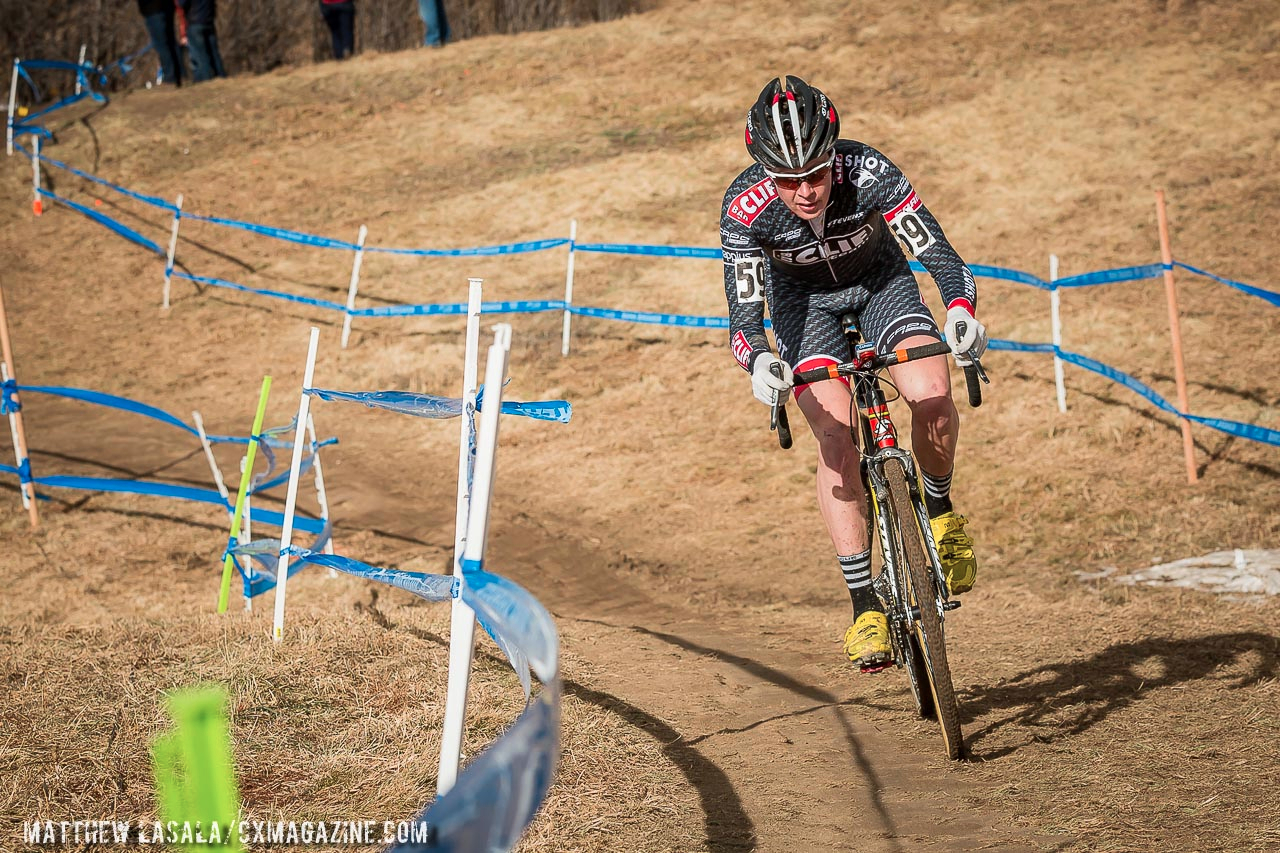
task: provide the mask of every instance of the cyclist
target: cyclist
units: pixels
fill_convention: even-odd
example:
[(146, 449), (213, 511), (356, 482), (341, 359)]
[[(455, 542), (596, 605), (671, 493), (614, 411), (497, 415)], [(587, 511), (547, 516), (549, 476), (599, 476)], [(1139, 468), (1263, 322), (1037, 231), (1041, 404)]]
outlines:
[[(796, 76), (766, 84), (746, 118), (746, 148), (755, 161), (734, 180), (723, 198), (721, 232), (732, 354), (751, 376), (754, 396), (768, 406), (791, 393), (792, 372), (851, 360), (840, 317), (851, 312), (862, 335), (882, 353), (942, 339), (894, 234), (933, 276), (947, 308), (945, 331), (955, 359), (962, 367), (983, 354), (987, 341), (984, 326), (975, 319), (976, 289), (972, 275), (901, 171), (875, 148), (839, 137), (839, 114), (824, 94)], [(892, 663), (886, 615), (871, 586), (871, 545), (857, 448), (850, 428), (853, 409), (848, 381), (796, 386), (796, 400), (818, 442), (817, 500), (853, 603), (854, 622), (845, 634), (844, 652), (866, 672)], [(921, 470), (930, 523), (952, 595), (970, 590), (977, 570), (972, 538), (963, 529), (968, 520), (953, 510), (950, 493), (959, 422), (945, 360), (925, 359), (891, 367), (891, 379), (912, 412), (912, 446)], [(771, 352), (762, 317), (767, 302), (780, 354)]]

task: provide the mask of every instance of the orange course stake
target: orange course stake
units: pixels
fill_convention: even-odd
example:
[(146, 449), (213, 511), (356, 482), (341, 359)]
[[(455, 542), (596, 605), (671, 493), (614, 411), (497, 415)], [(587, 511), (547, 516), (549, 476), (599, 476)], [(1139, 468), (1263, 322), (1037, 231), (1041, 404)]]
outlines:
[[(1164, 194), (1163, 190), (1156, 190), (1156, 201), (1162, 260), (1172, 342), (1179, 411), (1184, 416), (1189, 413), (1187, 387), (1180, 329), (1176, 287), (1172, 266), (1172, 257)], [(1195, 484), (1197, 479), (1194, 444), (1189, 420), (1182, 416), (1181, 425), (1188, 480), (1189, 484)]]

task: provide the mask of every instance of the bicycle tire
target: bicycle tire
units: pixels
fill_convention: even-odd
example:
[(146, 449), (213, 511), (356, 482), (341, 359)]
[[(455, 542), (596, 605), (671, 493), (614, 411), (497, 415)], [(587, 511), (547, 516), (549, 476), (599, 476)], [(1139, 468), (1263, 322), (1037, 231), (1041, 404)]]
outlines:
[(908, 604), (916, 607), (920, 613), (914, 624), (914, 632), (918, 640), (946, 752), (950, 759), (957, 760), (963, 756), (964, 748), (957, 703), (946, 654), (943, 626), (936, 604), (937, 597), (932, 568), (926, 557), (914, 508), (907, 484), (906, 473), (900, 462), (891, 459), (884, 466), (888, 487), (889, 507), (895, 518), (909, 582)]
[[(936, 711), (931, 690), (928, 685), (923, 654), (914, 632), (907, 631), (906, 620), (899, 612), (908, 605), (893, 598), (890, 585), (886, 583), (880, 596), (887, 613), (893, 614), (890, 619), (890, 631), (896, 660), (907, 672), (911, 693), (919, 716), (923, 719), (936, 719)], [(887, 547), (894, 553), (886, 556), (881, 570), (888, 573), (892, 564), (893, 586), (903, 591), (904, 600), (908, 586), (907, 573), (901, 540), (894, 514), (885, 512), (877, 507), (876, 512), (884, 516), (889, 536), (888, 543), (882, 543), (882, 548)]]
[(926, 663), (920, 643), (914, 632), (907, 633), (907, 648), (906, 653), (910, 658), (906, 665), (911, 683), (912, 692), (915, 699), (917, 710), (922, 719), (937, 719), (937, 710), (933, 697), (932, 690), (927, 686)]

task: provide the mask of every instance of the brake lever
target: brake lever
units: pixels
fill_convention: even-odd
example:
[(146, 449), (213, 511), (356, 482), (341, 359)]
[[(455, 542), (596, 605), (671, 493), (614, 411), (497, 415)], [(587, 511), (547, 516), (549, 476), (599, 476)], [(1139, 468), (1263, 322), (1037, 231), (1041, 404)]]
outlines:
[[(789, 449), (792, 445), (792, 437), (785, 407), (785, 399), (779, 391), (771, 409), (770, 430), (778, 432), (779, 445), (783, 449)], [(782, 378), (781, 366), (775, 363), (770, 366), (770, 370), (777, 378)]]

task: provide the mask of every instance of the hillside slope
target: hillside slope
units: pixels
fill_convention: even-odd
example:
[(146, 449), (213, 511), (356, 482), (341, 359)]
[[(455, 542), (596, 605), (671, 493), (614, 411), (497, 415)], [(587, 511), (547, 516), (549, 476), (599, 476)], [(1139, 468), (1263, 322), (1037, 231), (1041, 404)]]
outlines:
[[(1135, 567), (1228, 548), (1275, 548), (1280, 535), (1280, 450), (1196, 428), (1200, 483), (1187, 486), (1177, 423), (1122, 387), (1069, 368), (1067, 415), (1058, 414), (1048, 358), (993, 352), (987, 404), (964, 418), (955, 494), (979, 541), (983, 576), (947, 627), (972, 763), (942, 761), (933, 727), (912, 719), (902, 675), (860, 677), (839, 658), (848, 607), (812, 497), (813, 440), (779, 452), (720, 333), (576, 318), (572, 355), (559, 356), (560, 315), (514, 315), (511, 398), (571, 400), (571, 425), (504, 421), (489, 562), (527, 586), (559, 617), (575, 712), (558, 789), (524, 845), (530, 850), (1261, 850), (1280, 842), (1275, 751), (1280, 620), (1272, 603), (1078, 581), (1076, 572)], [(1159, 261), (1152, 190), (1167, 191), (1177, 259), (1277, 291), (1280, 127), (1280, 28), (1271, 2), (907, 3), (846, 3), (678, 2), (603, 25), (458, 43), (445, 50), (379, 55), (168, 92), (134, 92), (58, 121), (49, 155), (148, 194), (185, 197), (185, 210), (352, 240), (363, 223), (374, 246), (464, 247), (564, 236), (575, 219), (578, 240), (714, 246), (721, 193), (742, 166), (741, 117), (769, 74), (800, 73), (841, 106), (845, 135), (876, 145), (904, 169), (966, 260), (1046, 274), (1051, 252), (1066, 274)], [(224, 536), (212, 512), (116, 496), (62, 495), (34, 537), (7, 482), (0, 578), (25, 590), (3, 617), (9, 683), (22, 686), (0, 711), (22, 721), (21, 780), (3, 810), (14, 815), (148, 809), (144, 742), (159, 724), (148, 673), (162, 686), (234, 663), (252, 675), (236, 736), (266, 751), (257, 727), (287, 722), (297, 741), (251, 758), (253, 807), (283, 815), (412, 809), (432, 794), (438, 707), (416, 678), (439, 686), (438, 625), (404, 597), (370, 598), (364, 584), (301, 575), (296, 594), (302, 659), (327, 668), (376, 654), (334, 683), (297, 678), (265, 650), (266, 615), (240, 616), (230, 629), (203, 622)], [(162, 262), (65, 208), (30, 218), (28, 164), (15, 156), (0, 179), (3, 279), (21, 381), (119, 393), (182, 414), (200, 408), (212, 432), (245, 432), (261, 374), (276, 376), (271, 422), (284, 422), (296, 400), (309, 324), (323, 329), (317, 387), (458, 392), (462, 326), (451, 318), (357, 319), (350, 349), (339, 350), (336, 313), (177, 282), (172, 309), (159, 311)], [(454, 428), (323, 405), (316, 426), (342, 441), (325, 463), (340, 549), (379, 564), (441, 571), (452, 543)], [(1192, 411), (1280, 428), (1275, 308), (1203, 278), (1179, 277)], [(203, 458), (115, 415), (42, 401), (26, 405), (34, 462), (43, 471), (98, 473), (112, 467), (206, 485)], [(1065, 346), (1122, 369), (1175, 400), (1162, 282), (1151, 280), (1063, 293)], [(365, 256), (361, 305), (462, 300), (468, 276), (484, 276), (487, 299), (560, 298), (565, 252), (466, 259)], [(320, 299), (344, 299), (351, 257), (185, 220), (179, 262), (193, 272)], [(577, 254), (575, 301), (620, 309), (715, 315), (725, 310), (717, 262)], [(1023, 285), (980, 279), (980, 313), (995, 338), (1048, 341), (1048, 295)], [(53, 171), (53, 188), (164, 241), (169, 218)], [(348, 770), (318, 758), (326, 726), (352, 733), (372, 714), (387, 726), (347, 742)], [(475, 749), (510, 716), (495, 665)], [(74, 671), (132, 685), (104, 704), (67, 686)], [(113, 776), (89, 767), (76, 750), (113, 754), (112, 720), (130, 745)], [(199, 666), (156, 656), (166, 643), (190, 651)], [(202, 653), (187, 634), (239, 651)]]

